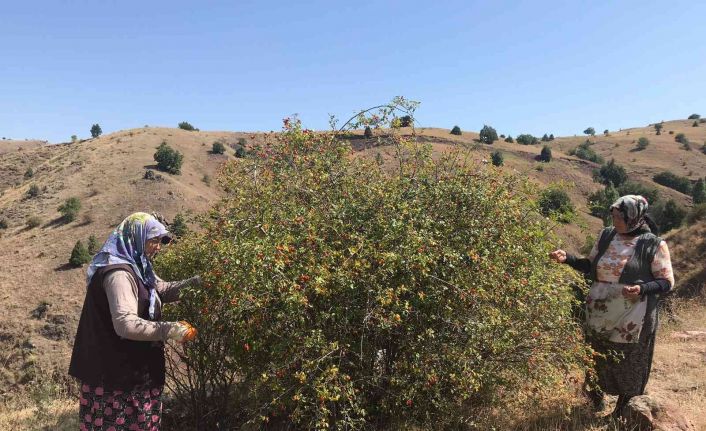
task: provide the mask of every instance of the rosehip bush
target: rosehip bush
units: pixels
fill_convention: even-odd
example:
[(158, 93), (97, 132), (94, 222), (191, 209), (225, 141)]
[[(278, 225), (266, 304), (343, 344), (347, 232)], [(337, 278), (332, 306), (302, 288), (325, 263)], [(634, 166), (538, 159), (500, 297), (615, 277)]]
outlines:
[(203, 217), (201, 229), (188, 234), (157, 260), (158, 272), (171, 280), (202, 273), (203, 285), (182, 290), (181, 301), (167, 308), (168, 318), (187, 320), (200, 330), (195, 342), (173, 348), (169, 385), (175, 394), (173, 415), (194, 429), (255, 429), (281, 426), (297, 429), (376, 429), (401, 428), (444, 429), (473, 426), (478, 413), (511, 397), (517, 388), (558, 388), (569, 370), (582, 364), (587, 352), (571, 313), (573, 298), (567, 269), (548, 263), (548, 222), (538, 215), (528, 182), (494, 169), (462, 164), (462, 153), (431, 158), (431, 148), (396, 136), (387, 136), (397, 150), (393, 170), (365, 157), (352, 157), (351, 146), (335, 134), (304, 131), (298, 121), (285, 120), (284, 132), (272, 135), (250, 158), (228, 162), (218, 178), (227, 195)]

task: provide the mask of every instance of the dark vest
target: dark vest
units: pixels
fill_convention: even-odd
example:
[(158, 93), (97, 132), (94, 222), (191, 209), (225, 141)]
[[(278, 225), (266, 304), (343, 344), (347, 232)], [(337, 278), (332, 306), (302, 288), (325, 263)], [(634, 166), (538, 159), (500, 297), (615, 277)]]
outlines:
[[(651, 270), (651, 264), (662, 240), (661, 238), (649, 232), (638, 235), (634, 254), (628, 261), (623, 269), (618, 283), (625, 284), (638, 284), (654, 281), (654, 277)], [(655, 332), (658, 324), (658, 304), (661, 296), (657, 294), (651, 294), (646, 296), (647, 307), (642, 330), (640, 336), (641, 341)], [(591, 265), (591, 280), (596, 280), (596, 273), (597, 265), (600, 259), (617, 233), (614, 227), (607, 227), (601, 233), (597, 248), (598, 252)]]
[[(634, 254), (628, 261), (623, 269), (618, 283), (627, 284), (639, 284), (655, 280), (651, 271), (651, 265), (662, 239), (653, 234), (648, 232), (638, 236)], [(613, 227), (609, 227), (602, 230), (597, 249), (598, 252), (591, 266), (591, 279), (596, 281), (596, 267), (598, 262), (617, 233)]]
[[(165, 381), (165, 369), (164, 342), (134, 341), (121, 338), (115, 332), (103, 283), (104, 276), (115, 270), (124, 270), (129, 272), (135, 280), (138, 287), (139, 308), (146, 311), (138, 317), (148, 320), (149, 291), (129, 265), (112, 265), (98, 269), (88, 286), (74, 344), (69, 370), (70, 375), (91, 386), (102, 386), (107, 390), (115, 390), (130, 391), (163, 386)], [(161, 319), (161, 310), (155, 310), (155, 320)]]

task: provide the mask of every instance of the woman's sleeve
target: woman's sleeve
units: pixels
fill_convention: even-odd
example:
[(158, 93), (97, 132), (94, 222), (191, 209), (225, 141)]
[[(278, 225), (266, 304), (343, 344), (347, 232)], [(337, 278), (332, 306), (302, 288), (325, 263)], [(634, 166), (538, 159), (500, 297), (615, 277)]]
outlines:
[(118, 336), (126, 339), (138, 341), (166, 341), (169, 331), (174, 324), (173, 322), (156, 322), (143, 319), (138, 316), (138, 289), (134, 279), (126, 270), (114, 270), (104, 277), (103, 285), (107, 296), (114, 329)]
[(567, 254), (565, 263), (572, 267), (574, 269), (582, 273), (587, 274), (590, 272), (591, 266), (591, 261), (587, 258), (580, 258), (573, 255)]
[(568, 254), (567, 255), (565, 263), (572, 267), (574, 269), (580, 272), (585, 274), (589, 274), (591, 269), (591, 263), (595, 258), (597, 254), (597, 247), (598, 241), (596, 241), (593, 246), (588, 258), (581, 257), (581, 258), (574, 255)]
[(665, 241), (662, 241), (659, 246), (658, 250), (655, 255), (651, 265), (651, 271), (655, 280), (650, 282), (644, 283), (640, 285), (641, 289), (640, 292), (642, 295), (649, 294), (659, 294), (668, 292), (673, 286), (675, 282), (671, 262), (670, 252)]
[(175, 302), (179, 300), (179, 293), (182, 287), (201, 284), (201, 279), (199, 276), (195, 276), (188, 279), (177, 281), (167, 282), (157, 277), (156, 288), (163, 303)]

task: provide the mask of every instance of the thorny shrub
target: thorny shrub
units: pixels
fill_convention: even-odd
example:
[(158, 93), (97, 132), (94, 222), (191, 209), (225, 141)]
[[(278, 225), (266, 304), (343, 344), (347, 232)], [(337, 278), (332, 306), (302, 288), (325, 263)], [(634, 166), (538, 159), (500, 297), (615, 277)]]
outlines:
[[(538, 215), (526, 180), (467, 163), (462, 152), (432, 159), (430, 147), (395, 135), (386, 135), (397, 154), (393, 170), (364, 157), (352, 157), (351, 147), (336, 134), (305, 131), (298, 120), (287, 119), (282, 133), (274, 134), (250, 157), (223, 166), (219, 181), (228, 194), (202, 219), (202, 230), (189, 234), (157, 260), (158, 272), (173, 279), (201, 273), (204, 285), (183, 290), (181, 301), (166, 310), (169, 317), (187, 320), (200, 330), (196, 342), (174, 348), (169, 373), (179, 422), (200, 429), (239, 429), (285, 425), (300, 429), (380, 429), (418, 426), (429, 430), (473, 425), (478, 411), (500, 403), (518, 388), (556, 389), (569, 370), (589, 360), (579, 328), (571, 316), (572, 296), (569, 271), (546, 263), (550, 248), (547, 221)], [(375, 118), (361, 114), (354, 124), (397, 118), (384, 111)]]

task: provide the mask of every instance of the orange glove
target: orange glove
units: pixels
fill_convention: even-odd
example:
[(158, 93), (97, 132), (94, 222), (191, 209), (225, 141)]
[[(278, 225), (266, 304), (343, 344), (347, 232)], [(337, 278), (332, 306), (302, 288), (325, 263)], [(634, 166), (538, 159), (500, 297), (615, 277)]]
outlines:
[(192, 341), (196, 338), (198, 331), (186, 321), (181, 321), (175, 323), (168, 333), (168, 339), (176, 341), (180, 343), (184, 343), (190, 341)]

